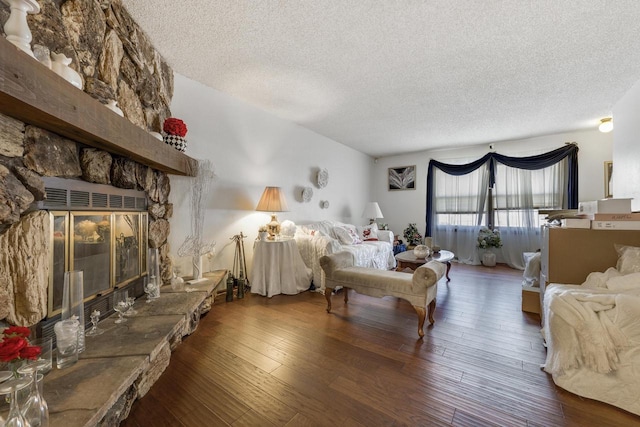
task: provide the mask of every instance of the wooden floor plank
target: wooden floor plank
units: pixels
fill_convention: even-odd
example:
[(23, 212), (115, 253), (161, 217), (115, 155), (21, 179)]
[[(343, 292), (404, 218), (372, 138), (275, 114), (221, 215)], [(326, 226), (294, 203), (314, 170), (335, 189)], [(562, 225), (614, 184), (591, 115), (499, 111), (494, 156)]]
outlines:
[(425, 329), (425, 338), (417, 339), (417, 316), (410, 304), (392, 297), (376, 298), (350, 293), (349, 304), (343, 304), (342, 295), (334, 296), (334, 313), (326, 314), (324, 295), (307, 292), (293, 296), (279, 295), (269, 299), (249, 293), (244, 299), (217, 303), (201, 321), (198, 329), (174, 351), (169, 367), (145, 397), (134, 403), (130, 416), (122, 425), (126, 427), (153, 426), (309, 426), (324, 425), (352, 427), (373, 426), (574, 426), (593, 427), (640, 426), (640, 418), (612, 406), (574, 395), (555, 386), (549, 376), (539, 368), (546, 354), (540, 334), (539, 316), (520, 312), (522, 272), (501, 266), (490, 268), (455, 264), (450, 272), (451, 282), (439, 282), (435, 325)]

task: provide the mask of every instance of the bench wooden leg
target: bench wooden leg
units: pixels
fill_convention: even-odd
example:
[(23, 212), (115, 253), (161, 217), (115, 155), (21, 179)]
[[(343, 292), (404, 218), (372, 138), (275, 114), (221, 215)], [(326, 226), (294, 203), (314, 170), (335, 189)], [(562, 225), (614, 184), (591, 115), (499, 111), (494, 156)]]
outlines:
[(435, 321), (433, 316), (436, 308), (436, 299), (434, 298), (428, 305), (428, 318), (431, 325), (433, 325)]
[(424, 334), (423, 328), (426, 316), (426, 311), (424, 307), (422, 307), (414, 305), (413, 307), (418, 315), (418, 333), (421, 338), (425, 335)]
[(331, 288), (325, 288), (324, 293), (327, 303), (327, 305), (326, 309), (327, 313), (330, 313), (332, 308), (331, 303), (331, 297), (333, 289)]

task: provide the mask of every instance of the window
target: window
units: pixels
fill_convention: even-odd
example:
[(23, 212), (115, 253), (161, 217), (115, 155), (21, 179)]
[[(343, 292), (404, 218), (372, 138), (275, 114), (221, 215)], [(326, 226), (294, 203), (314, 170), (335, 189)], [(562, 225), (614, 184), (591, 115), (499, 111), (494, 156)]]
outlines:
[(500, 229), (503, 241), (502, 259), (513, 267), (524, 267), (521, 253), (540, 249), (539, 234), (541, 222), (540, 209), (564, 209), (577, 207), (577, 146), (572, 144), (550, 152), (536, 156), (517, 158), (490, 153), (477, 161), (463, 165), (448, 165), (433, 160), (429, 163), (427, 190), (427, 235), (432, 236), (441, 246), (453, 250), (460, 261), (475, 264), (480, 260), (475, 246), (479, 228), (483, 226)]

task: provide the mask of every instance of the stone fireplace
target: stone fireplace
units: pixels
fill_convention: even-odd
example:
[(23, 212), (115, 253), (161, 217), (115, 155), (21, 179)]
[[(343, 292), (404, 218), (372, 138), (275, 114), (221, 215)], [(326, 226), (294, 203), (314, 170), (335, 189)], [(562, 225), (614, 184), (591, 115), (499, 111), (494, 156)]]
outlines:
[[(170, 189), (168, 176), (144, 165), (66, 140), (48, 132), (28, 126), (25, 132), (25, 156), (20, 159), (13, 159), (11, 163), (22, 163), (50, 175), (53, 168), (81, 171), (78, 178), (40, 177), (36, 172), (18, 165), (12, 168), (33, 176), (33, 185), (38, 188), (28, 197), (20, 180), (13, 181), (8, 173), (3, 181), (5, 196), (11, 196), (15, 206), (24, 198), (34, 200), (16, 222), (6, 228), (0, 235), (0, 278), (0, 305), (5, 311), (0, 313), (9, 323), (31, 326), (41, 321), (39, 335), (51, 335), (50, 327), (59, 317), (64, 272), (75, 269), (83, 270), (85, 279), (85, 311), (89, 314), (94, 308), (106, 315), (111, 309), (108, 297), (114, 287), (130, 287), (136, 296), (142, 295), (142, 279), (146, 274), (146, 247), (159, 248), (163, 267), (163, 279), (168, 280), (170, 276), (167, 240), (172, 206), (167, 202)], [(108, 181), (119, 186), (94, 183), (99, 176), (108, 177)], [(10, 169), (0, 164), (0, 171)], [(0, 123), (7, 118), (0, 115)], [(86, 176), (90, 181), (79, 179)]]
[[(163, 280), (168, 281), (171, 275), (167, 239), (172, 208), (168, 201), (170, 186), (168, 173), (187, 173), (176, 164), (190, 164), (190, 159), (154, 139), (147, 131), (160, 131), (163, 120), (169, 116), (173, 85), (172, 72), (118, 0), (39, 0), (42, 13), (28, 16), (33, 37), (32, 48), (41, 52), (62, 52), (73, 60), (71, 65), (83, 76), (84, 94), (1, 38), (0, 91), (0, 322), (29, 326), (41, 324), (43, 332), (55, 318), (59, 300), (56, 288), (49, 287), (65, 270), (82, 266), (89, 259), (100, 259), (100, 251), (107, 253), (98, 264), (99, 272), (88, 274), (92, 294), (86, 304), (86, 312), (95, 304), (106, 314), (109, 309), (107, 297), (115, 285), (132, 287), (137, 295), (142, 294), (141, 280), (145, 273), (144, 246), (159, 248)], [(101, 104), (115, 99), (125, 114), (122, 119)], [(56, 205), (60, 185), (68, 187), (67, 206)], [(0, 22), (5, 22), (9, 13), (8, 7), (0, 1)], [(125, 260), (122, 254), (137, 250), (137, 255)], [(61, 249), (56, 239), (66, 239), (67, 249)], [(109, 204), (122, 201), (122, 207)], [(83, 241), (74, 248), (76, 238)], [(134, 234), (140, 239), (136, 248)], [(111, 247), (105, 249), (106, 239)]]

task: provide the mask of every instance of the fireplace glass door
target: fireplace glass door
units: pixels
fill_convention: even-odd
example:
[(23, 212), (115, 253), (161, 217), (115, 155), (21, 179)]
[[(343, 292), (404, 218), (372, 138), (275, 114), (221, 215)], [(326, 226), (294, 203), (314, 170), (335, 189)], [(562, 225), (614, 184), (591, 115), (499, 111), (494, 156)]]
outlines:
[(139, 278), (147, 273), (147, 256), (148, 216), (147, 212), (100, 212), (78, 211), (50, 211), (51, 225), (51, 249), (48, 315), (52, 316), (60, 312), (62, 305), (64, 272), (74, 270), (82, 270), (84, 279), (83, 288), (85, 302), (98, 296), (109, 292), (111, 288), (127, 284)]
[(110, 213), (82, 212), (71, 212), (71, 235), (70, 270), (82, 270), (84, 274), (84, 298), (101, 293), (111, 288), (111, 241), (112, 217)]
[(51, 222), (51, 257), (49, 281), (49, 302), (48, 313), (58, 312), (62, 307), (64, 275), (68, 265), (67, 246), (69, 216), (69, 212), (50, 212)]
[(139, 213), (114, 213), (115, 221), (115, 233), (114, 237), (115, 243), (114, 275), (116, 284), (126, 283), (140, 276), (141, 272), (141, 252), (140, 248), (141, 228), (141, 218)]

